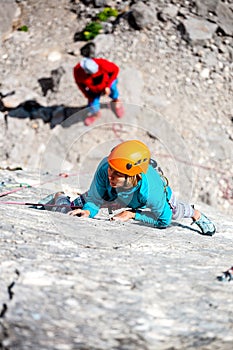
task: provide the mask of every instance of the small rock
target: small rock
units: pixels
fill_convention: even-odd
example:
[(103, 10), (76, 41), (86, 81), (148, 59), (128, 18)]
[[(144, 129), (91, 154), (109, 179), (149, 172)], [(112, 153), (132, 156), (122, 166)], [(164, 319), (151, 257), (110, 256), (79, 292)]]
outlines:
[(204, 79), (208, 79), (209, 78), (210, 70), (208, 68), (204, 68), (200, 73), (200, 77)]
[(58, 51), (53, 51), (49, 53), (48, 56), (48, 60), (51, 62), (53, 62), (61, 60), (62, 56), (62, 54)]
[(100, 34), (92, 41), (95, 43), (96, 47), (96, 55), (99, 56), (105, 54), (103, 53), (112, 49), (114, 45), (114, 36), (110, 34), (108, 35), (104, 34)]
[(164, 21), (166, 21), (170, 19), (170, 18), (174, 18), (176, 17), (178, 13), (178, 9), (176, 5), (172, 5), (168, 6), (164, 9), (163, 9), (159, 15), (159, 19), (160, 18)]
[(140, 1), (131, 7), (131, 12), (129, 18), (129, 23), (136, 29), (150, 28), (154, 24), (156, 16), (156, 15), (149, 6)]
[(202, 20), (194, 18), (190, 18), (188, 19), (183, 21), (184, 31), (183, 37), (186, 40), (190, 43), (194, 45), (199, 44), (199, 45), (203, 45), (205, 44), (207, 40), (211, 39), (217, 28), (217, 24), (209, 22), (205, 20)]
[(218, 23), (220, 27), (224, 32), (227, 35), (233, 36), (233, 12), (228, 5), (224, 3), (219, 1), (218, 3), (217, 10)]

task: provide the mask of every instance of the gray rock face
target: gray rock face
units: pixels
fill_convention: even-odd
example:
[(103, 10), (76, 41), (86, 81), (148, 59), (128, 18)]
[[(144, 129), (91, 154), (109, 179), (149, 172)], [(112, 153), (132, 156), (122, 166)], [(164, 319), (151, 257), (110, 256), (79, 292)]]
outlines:
[(227, 35), (232, 36), (233, 34), (233, 13), (232, 8), (229, 3), (225, 3), (221, 1), (217, 0), (210, 1), (208, 0), (201, 1), (197, 0), (198, 1), (195, 1), (197, 8), (197, 12), (200, 16), (205, 17), (218, 24), (218, 25), (222, 32), (223, 32)]
[(221, 2), (220, 1), (217, 8), (218, 22), (218, 23), (220, 27), (226, 35), (228, 35), (233, 36), (233, 11), (225, 4)]
[(13, 20), (15, 20), (18, 15), (19, 15), (20, 11), (19, 7), (17, 5), (14, 0), (9, 0), (1, 3), (0, 12), (1, 23), (0, 26), (0, 32), (1, 38), (2, 40), (3, 36), (12, 31), (12, 28)]
[[(144, 19), (141, 30), (135, 30), (128, 24), (128, 15), (136, 1), (107, 1), (107, 5), (116, 6), (120, 15), (113, 27), (113, 33), (95, 37), (97, 55), (115, 62), (120, 66), (119, 83), (120, 97), (124, 101), (125, 117), (118, 120), (113, 113), (108, 99), (103, 97), (101, 109), (102, 117), (91, 127), (84, 126), (86, 100), (75, 85), (72, 73), (73, 67), (81, 59), (80, 48), (87, 42), (74, 42), (74, 33), (81, 30), (103, 8), (93, 8), (93, 1), (41, 0), (16, 1), (27, 15), (27, 20), (28, 32), (12, 31), (5, 36), (0, 48), (1, 95), (0, 130), (0, 169), (25, 169), (16, 171), (0, 170), (0, 179), (8, 185), (0, 188), (1, 193), (16, 189), (21, 184), (35, 185), (0, 198), (1, 257), (0, 272), (0, 348), (4, 350), (44, 349), (49, 350), (136, 350), (194, 349), (209, 350), (231, 350), (233, 342), (232, 331), (232, 282), (220, 282), (215, 278), (232, 265), (232, 179), (233, 167), (232, 90), (232, 35), (207, 28), (208, 38), (202, 46), (198, 40), (190, 46), (181, 38), (177, 29), (178, 24), (196, 15), (196, 8), (191, 1), (142, 1), (151, 10)], [(167, 230), (159, 230), (133, 222), (122, 224), (110, 222), (108, 212), (103, 209), (95, 220), (83, 220), (62, 214), (36, 210), (21, 203), (37, 201), (48, 193), (63, 190), (73, 198), (79, 193), (87, 189), (99, 161), (119, 140), (140, 138), (151, 147), (152, 154), (164, 171), (177, 195), (192, 202), (217, 224), (217, 233), (212, 237), (203, 237), (188, 220), (174, 222)], [(65, 70), (56, 89), (49, 89), (45, 97), (37, 80), (50, 76), (59, 66)], [(204, 25), (207, 19), (219, 27), (221, 15), (216, 12), (217, 1), (203, 1)], [(11, 4), (15, 7), (15, 2), (5, 1), (0, 5)], [(223, 12), (226, 6), (231, 9), (230, 2), (225, 1)], [(5, 95), (14, 90), (15, 95)], [(230, 22), (226, 21), (229, 34)]]
[[(155, 4), (152, 0), (142, 3), (153, 10), (154, 21), (150, 29), (134, 30), (127, 22), (132, 3), (123, 1), (118, 8), (120, 15), (115, 24), (113, 33), (95, 37), (96, 54), (115, 62), (120, 66), (119, 83), (120, 97), (124, 100), (126, 113), (119, 126), (108, 126), (108, 131), (113, 130), (112, 134), (99, 132), (92, 134), (93, 146), (107, 142), (106, 140), (117, 140), (137, 136), (130, 131), (143, 128), (145, 133), (141, 138), (151, 134), (151, 129), (160, 130), (160, 123), (157, 119), (157, 112), (161, 113), (164, 125), (169, 127), (168, 137), (172, 141), (174, 132), (169, 130), (176, 128), (178, 134), (184, 141), (184, 147), (190, 154), (190, 164), (194, 174), (193, 194), (195, 199), (210, 198), (210, 202), (220, 209), (232, 214), (232, 205), (231, 178), (233, 158), (231, 143), (233, 138), (231, 97), (232, 93), (232, 38), (216, 32), (212, 35), (207, 27), (207, 33), (210, 38), (205, 40), (205, 45), (193, 44), (188, 46), (182, 39), (177, 29), (178, 24), (190, 19), (191, 14), (195, 13), (195, 8), (182, 2), (174, 4), (161, 1)], [(18, 166), (32, 168), (39, 166), (41, 156), (46, 153), (48, 140), (57, 138), (56, 146), (51, 145), (51, 153), (56, 160), (60, 152), (75, 143), (76, 135), (87, 131), (82, 125), (87, 112), (84, 108), (87, 102), (75, 85), (72, 72), (74, 66), (81, 58), (80, 49), (86, 42), (73, 42), (73, 36), (76, 29), (81, 30), (95, 13), (100, 10), (76, 1), (67, 8), (66, 0), (58, 1), (57, 6), (51, 6), (45, 0), (38, 2), (20, 2), (27, 15), (28, 32), (13, 31), (1, 47), (1, 97), (14, 90), (14, 94), (1, 99), (1, 110), (5, 113), (1, 115), (0, 152), (3, 167), (10, 166)], [(65, 71), (56, 87), (48, 90), (44, 97), (38, 80), (45, 77), (54, 85), (51, 73), (62, 66)], [(177, 145), (171, 144), (167, 150), (162, 135), (163, 151), (159, 152), (160, 146), (154, 152), (169, 173), (177, 173), (170, 169), (168, 160)], [(88, 141), (84, 141), (74, 152), (65, 163), (70, 171), (76, 164), (76, 160), (83, 158), (82, 154), (88, 154)], [(109, 99), (103, 98), (101, 123), (119, 123), (110, 108)], [(157, 19), (157, 13), (163, 13), (163, 20)], [(183, 160), (183, 154), (176, 155), (175, 159)], [(75, 8), (77, 13), (70, 12)], [(64, 129), (68, 133), (63, 135)]]
[(214, 237), (204, 237), (186, 220), (179, 223), (175, 222), (164, 231), (130, 222), (123, 224), (111, 222), (104, 208), (96, 219), (81, 219), (63, 214), (32, 209), (27, 206), (3, 204), (4, 201), (19, 202), (37, 201), (48, 189), (52, 183), (60, 188), (59, 178), (54, 174), (43, 175), (39, 181), (37, 173), (1, 171), (1, 178), (14, 184), (23, 181), (35, 184), (41, 182), (41, 186), (21, 189), (13, 194), (0, 198), (1, 236), (0, 342), (2, 349), (16, 348), (20, 350), (38, 349), (43, 348), (48, 350), (63, 349), (144, 349), (149, 350), (169, 348), (184, 349), (231, 349), (233, 340), (232, 329), (232, 282), (220, 282), (215, 278), (230, 267), (232, 256), (232, 222), (210, 207), (201, 205), (205, 213), (215, 220), (218, 230)]
[(197, 7), (197, 11), (199, 15), (204, 16), (208, 16), (209, 12), (216, 13), (216, 10), (218, 5), (220, 1), (218, 0), (196, 0), (195, 3)]

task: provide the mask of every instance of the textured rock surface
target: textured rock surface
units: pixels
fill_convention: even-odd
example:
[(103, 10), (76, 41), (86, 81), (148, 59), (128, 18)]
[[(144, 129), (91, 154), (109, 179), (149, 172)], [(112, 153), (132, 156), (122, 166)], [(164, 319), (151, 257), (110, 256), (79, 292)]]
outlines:
[[(142, 1), (152, 8), (156, 18), (149, 28), (135, 31), (127, 22), (132, 1), (117, 1), (121, 14), (112, 34), (102, 34), (96, 38), (97, 54), (116, 62), (120, 67), (119, 85), (122, 98), (125, 103), (125, 117), (119, 122), (111, 111), (108, 100), (103, 98), (102, 117), (91, 129), (83, 125), (85, 100), (74, 84), (72, 69), (81, 57), (80, 50), (85, 42), (74, 42), (74, 34), (80, 31), (100, 10), (91, 5), (108, 1), (29, 0), (13, 2), (7, 1), (8, 9), (15, 19), (11, 26), (10, 15), (0, 22), (0, 30), (4, 38), (0, 47), (1, 96), (0, 129), (0, 169), (21, 167), (25, 170), (12, 171), (0, 170), (0, 177), (6, 186), (1, 187), (1, 193), (12, 190), (20, 183), (34, 185), (0, 198), (0, 232), (1, 246), (0, 257), (0, 348), (4, 350), (44, 349), (49, 350), (132, 350), (136, 349), (155, 350), (231, 350), (233, 345), (232, 282), (221, 283), (215, 278), (232, 265), (232, 199), (233, 150), (232, 107), (232, 52), (232, 35), (223, 35), (224, 28), (230, 34), (232, 30), (232, 7), (229, 0), (222, 3), (218, 1)], [(86, 190), (99, 161), (117, 142), (130, 138), (140, 138), (150, 146), (153, 156), (165, 172), (174, 190), (179, 197), (194, 203), (216, 222), (218, 231), (214, 237), (204, 237), (186, 220), (173, 224), (166, 230), (159, 230), (132, 222), (124, 224), (110, 222), (107, 211), (103, 209), (97, 219), (82, 220), (57, 213), (36, 210), (23, 205), (4, 204), (4, 202), (35, 202), (48, 193), (62, 189), (73, 197), (77, 192)], [(179, 29), (190, 17), (218, 24), (220, 30), (213, 33), (203, 46), (186, 44)], [(57, 87), (51, 86), (45, 95), (40, 84), (42, 78), (53, 85), (52, 72), (60, 67), (65, 70)], [(24, 25), (28, 26), (28, 32), (14, 30)], [(2, 97), (14, 90), (14, 95)], [(108, 0), (110, 7), (116, 2)]]
[[(3, 204), (6, 200), (21, 202), (36, 201), (50, 189), (49, 181), (53, 181), (54, 190), (58, 190), (61, 185), (59, 177), (53, 174), (41, 176), (20, 171), (12, 172), (3, 171), (1, 177), (10, 180), (12, 184), (24, 181), (30, 184), (35, 184), (35, 188), (25, 188), (5, 197), (1, 197), (1, 292), (0, 342), (2, 349), (107, 349), (210, 349), (231, 349), (233, 342), (232, 322), (233, 318), (232, 305), (232, 282), (220, 282), (215, 278), (232, 264), (232, 242), (233, 224), (225, 216), (218, 213), (211, 207), (200, 205), (207, 215), (216, 221), (218, 232), (212, 237), (201, 236), (194, 226), (190, 226), (189, 219), (179, 223), (175, 222), (166, 230), (160, 230), (130, 222), (125, 224), (110, 222), (107, 212), (104, 208), (96, 219), (81, 219), (63, 214), (32, 209), (26, 206)], [(39, 181), (45, 185), (38, 186)]]
[[(203, 47), (198, 45), (189, 46), (184, 40), (178, 28), (183, 24), (195, 18), (204, 23), (208, 20), (216, 25), (220, 19), (220, 14), (214, 12), (219, 2), (190, 2), (179, 1), (172, 5), (169, 1), (144, 1), (144, 5), (152, 9), (156, 19), (149, 29), (135, 30), (129, 26), (130, 1), (116, 3), (121, 14), (114, 27), (113, 33), (96, 37), (97, 54), (115, 62), (120, 66), (119, 85), (121, 96), (125, 103), (126, 115), (118, 126), (109, 127), (115, 131), (111, 138), (116, 141), (136, 136), (129, 130), (142, 128), (149, 133), (154, 129), (154, 136), (159, 136), (165, 148), (162, 153), (155, 149), (155, 154), (166, 168), (166, 158), (174, 157), (173, 150), (176, 146), (174, 141), (167, 149), (163, 138), (156, 134), (158, 120), (147, 115), (160, 113), (169, 130), (169, 139), (173, 141), (174, 131), (179, 135), (189, 156), (188, 164), (192, 166), (195, 182), (193, 186), (195, 199), (212, 205), (232, 215), (233, 194), (232, 189), (233, 160), (232, 95), (232, 48), (233, 38), (216, 31)], [(49, 141), (52, 154), (58, 155), (61, 149), (66, 150), (77, 141), (72, 130), (89, 134), (90, 130), (82, 126), (86, 111), (81, 111), (87, 102), (75, 85), (72, 73), (73, 66), (81, 59), (80, 49), (86, 42), (74, 42), (74, 34), (82, 29), (102, 9), (84, 5), (81, 1), (70, 2), (66, 0), (52, 2), (28, 0), (19, 3), (21, 25), (27, 25), (28, 32), (12, 30), (5, 38), (0, 49), (1, 93), (5, 94), (15, 90), (15, 94), (2, 99), (8, 109), (14, 108), (1, 114), (0, 153), (2, 167), (19, 165), (26, 169), (38, 168)], [(89, 142), (82, 142), (66, 162), (68, 170), (75, 168), (79, 159), (89, 152)], [(52, 73), (60, 68), (65, 72), (61, 77), (59, 85), (48, 90), (45, 97), (40, 82), (44, 80), (54, 84)], [(102, 123), (118, 121), (109, 109), (108, 100), (103, 98)], [(98, 133), (92, 136), (93, 148), (109, 140), (109, 134)], [(65, 127), (60, 126), (62, 120), (73, 115)], [(230, 4), (224, 3), (228, 10), (220, 12), (226, 15), (231, 9)], [(51, 145), (50, 139), (56, 139), (56, 148)], [(183, 158), (183, 154), (176, 154), (175, 158)], [(68, 131), (64, 139), (64, 127)]]

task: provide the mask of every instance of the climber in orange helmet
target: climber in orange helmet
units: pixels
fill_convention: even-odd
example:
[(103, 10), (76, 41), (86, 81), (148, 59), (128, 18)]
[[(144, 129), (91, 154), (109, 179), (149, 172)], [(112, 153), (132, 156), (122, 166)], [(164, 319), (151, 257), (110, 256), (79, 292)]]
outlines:
[[(89, 190), (82, 198), (84, 204), (82, 208), (70, 211), (68, 215), (94, 218), (101, 207), (109, 203), (111, 205), (115, 203), (126, 209), (110, 218), (113, 220), (127, 221), (131, 219), (137, 220), (154, 226), (158, 228), (165, 228), (171, 223), (172, 219), (177, 220), (183, 218), (192, 218), (193, 222), (200, 228), (202, 234), (212, 236), (215, 232), (215, 226), (204, 214), (197, 210), (191, 205), (178, 201), (167, 182), (152, 165), (150, 151), (146, 145), (138, 140), (129, 140), (119, 144), (110, 152), (109, 156), (103, 159), (100, 163), (95, 174)], [(75, 205), (80, 204), (80, 197), (72, 203)]]

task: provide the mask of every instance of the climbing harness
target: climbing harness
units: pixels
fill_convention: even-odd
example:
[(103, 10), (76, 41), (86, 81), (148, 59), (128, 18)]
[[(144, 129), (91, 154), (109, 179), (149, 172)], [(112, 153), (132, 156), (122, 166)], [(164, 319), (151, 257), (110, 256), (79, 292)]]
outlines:
[(164, 184), (164, 190), (166, 193), (166, 189), (169, 185), (169, 181), (168, 179), (164, 174), (163, 170), (159, 167), (157, 162), (153, 159), (151, 158), (149, 163), (150, 163), (155, 170), (157, 170), (157, 171), (162, 179)]

